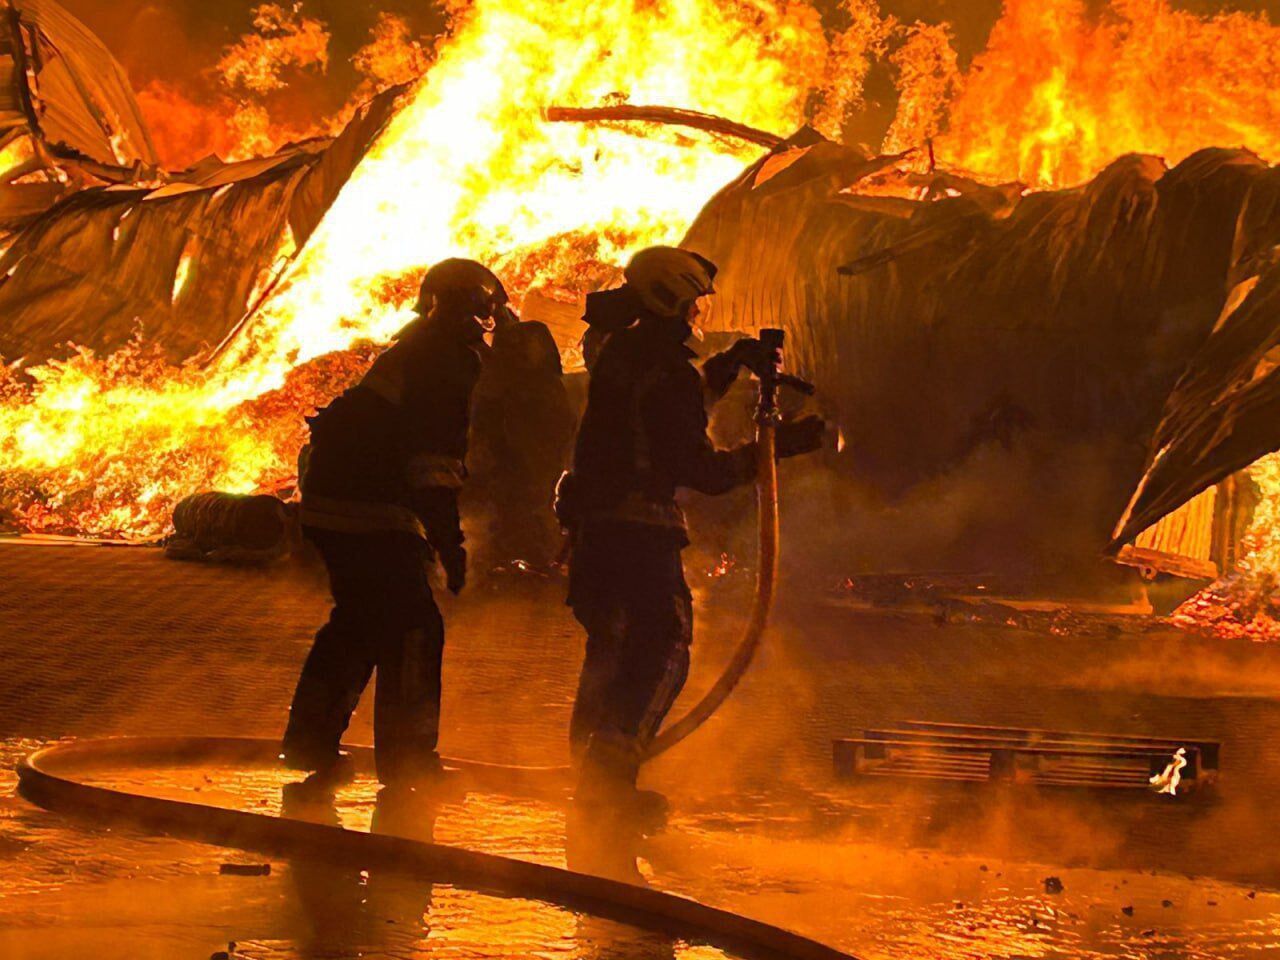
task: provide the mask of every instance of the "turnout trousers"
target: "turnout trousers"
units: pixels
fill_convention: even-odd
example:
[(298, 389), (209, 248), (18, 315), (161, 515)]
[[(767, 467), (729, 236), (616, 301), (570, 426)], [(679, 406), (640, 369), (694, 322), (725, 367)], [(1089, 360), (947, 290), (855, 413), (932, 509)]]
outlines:
[(334, 605), (328, 622), (318, 632), (295, 691), (283, 744), (285, 763), (300, 769), (320, 769), (334, 761), (351, 716), (375, 669), (374, 733), (377, 774), (384, 783), (429, 772), (436, 767), (444, 635), (443, 622), (428, 581), (429, 547), (421, 538), (402, 532), (341, 533), (307, 527), (306, 535), (318, 546), (327, 568)]
[(626, 593), (611, 593), (598, 598), (580, 598), (573, 605), (574, 613), (587, 632), (586, 652), (571, 721), (570, 736), (574, 754), (599, 771), (634, 786), (643, 757), (688, 677), (692, 631), (692, 604), (688, 591), (660, 581), (647, 590), (645, 584), (630, 584)]

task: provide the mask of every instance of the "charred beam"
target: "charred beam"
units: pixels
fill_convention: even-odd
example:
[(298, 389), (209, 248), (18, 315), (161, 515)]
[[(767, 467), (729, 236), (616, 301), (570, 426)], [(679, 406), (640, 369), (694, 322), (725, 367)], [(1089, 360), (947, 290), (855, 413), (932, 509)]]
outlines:
[(744, 140), (771, 149), (782, 143), (785, 138), (719, 116), (673, 107), (622, 104), (597, 107), (574, 107), (552, 106), (545, 111), (545, 119), (551, 122), (597, 123), (604, 122), (640, 122), (689, 127), (718, 135)]

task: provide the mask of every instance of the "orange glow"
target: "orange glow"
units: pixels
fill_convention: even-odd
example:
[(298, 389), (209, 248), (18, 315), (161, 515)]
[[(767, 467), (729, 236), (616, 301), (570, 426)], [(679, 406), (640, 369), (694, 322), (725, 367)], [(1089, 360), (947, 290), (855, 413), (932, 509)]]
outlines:
[[(801, 0), (450, 0), (451, 28), (433, 45), (423, 46), (396, 17), (383, 16), (353, 63), (364, 78), (358, 97), (425, 72), (340, 194), (322, 224), (296, 253), (291, 238), (259, 279), (252, 316), (212, 362), (175, 368), (140, 341), (107, 358), (81, 352), (30, 371), (30, 380), (0, 372), (0, 500), (24, 528), (145, 537), (164, 532), (173, 502), (200, 488), (241, 492), (288, 487), (305, 414), (354, 377), (371, 355), (364, 345), (385, 342), (408, 318), (415, 284), (428, 265), (446, 256), (467, 255), (496, 265), (516, 297), (536, 290), (583, 292), (645, 244), (677, 242), (706, 199), (761, 153), (760, 148), (681, 131), (543, 122), (544, 108), (624, 101), (705, 111), (786, 136), (809, 120), (833, 137), (862, 103), (862, 83), (873, 61), (886, 57), (903, 93), (885, 148), (898, 151), (932, 140), (937, 163), (992, 181), (1020, 179), (1037, 188), (1079, 183), (1122, 153), (1149, 150), (1175, 162), (1200, 147), (1246, 145), (1268, 158), (1280, 158), (1280, 31), (1264, 18), (1240, 13), (1209, 17), (1173, 10), (1166, 0), (1116, 0), (1098, 17), (1083, 0), (1009, 0), (986, 50), (962, 74), (945, 27), (897, 23), (869, 0), (843, 0), (850, 27), (827, 38), (815, 6)], [(140, 97), (150, 116), (172, 115), (155, 139), (190, 163), (214, 145), (225, 160), (273, 150), (288, 140), (333, 132), (354, 105), (304, 131), (274, 122), (263, 98), (295, 71), (324, 72), (328, 63), (327, 29), (293, 8), (267, 4), (256, 10), (255, 29), (222, 56), (222, 121), (198, 136), (206, 107), (167, 87), (151, 86)]]
[(948, 108), (949, 127), (937, 142), (938, 158), (987, 180), (1019, 180), (1037, 188), (1071, 185), (1087, 180), (1118, 155), (1129, 152), (1154, 153), (1173, 165), (1203, 146), (1247, 147), (1270, 159), (1280, 158), (1280, 91), (1274, 81), (1280, 62), (1280, 31), (1263, 16), (1235, 13), (1206, 17), (1172, 8), (1168, 0), (1115, 0), (1097, 17), (1089, 17), (1086, 0), (1006, 0), (1004, 15), (993, 30), (988, 46), (959, 81), (958, 93)]
[(277, 4), (264, 4), (254, 9), (254, 30), (226, 51), (218, 65), (218, 69), (229, 87), (260, 93), (281, 89), (287, 85), (282, 73), (290, 69), (313, 69), (323, 74), (328, 65), (329, 34), (320, 21), (299, 14), (300, 5), (287, 9)]
[[(292, 475), (304, 414), (358, 374), (368, 354), (318, 361), (359, 341), (385, 341), (408, 319), (414, 282), (430, 263), (459, 253), (494, 262), (504, 253), (527, 251), (535, 264), (545, 242), (571, 253), (585, 236), (600, 261), (617, 263), (639, 246), (678, 240), (705, 199), (761, 150), (712, 140), (694, 144), (600, 128), (543, 122), (542, 110), (551, 104), (592, 105), (616, 96), (713, 112), (784, 134), (799, 126), (826, 53), (813, 9), (799, 2), (691, 2), (657, 5), (636, 16), (630, 1), (481, 0), (456, 14), (452, 33), (438, 48), (435, 63), (362, 162), (269, 301), (210, 366), (175, 369), (142, 343), (104, 359), (85, 352), (31, 371), (31, 384), (10, 378), (0, 415), (0, 474), (17, 521), (28, 528), (145, 537), (164, 532), (175, 500), (199, 488), (239, 492), (281, 487)], [(553, 256), (523, 279), (522, 288), (567, 269)], [(507, 261), (509, 274), (524, 272), (523, 262)], [(337, 363), (348, 376), (336, 378), (326, 364)]]

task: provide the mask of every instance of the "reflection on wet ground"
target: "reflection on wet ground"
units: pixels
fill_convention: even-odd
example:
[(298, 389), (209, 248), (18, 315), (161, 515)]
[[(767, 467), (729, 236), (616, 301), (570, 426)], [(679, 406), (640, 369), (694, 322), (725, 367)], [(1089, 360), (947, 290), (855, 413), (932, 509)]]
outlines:
[[(1266, 761), (1280, 721), (1280, 671), (1270, 653), (1228, 645), (1219, 650), (1156, 636), (1107, 645), (951, 628), (793, 603), (770, 647), (722, 717), (647, 773), (648, 784), (670, 793), (675, 813), (666, 832), (643, 843), (640, 870), (654, 886), (782, 925), (867, 958), (1072, 957), (1254, 957), (1280, 952), (1280, 852), (1271, 841), (1269, 797), (1280, 774)], [(221, 864), (260, 862), (255, 856), (170, 839), (82, 829), (11, 796), (12, 775), (0, 778), (0, 957), (203, 958), (233, 942), (240, 957), (711, 957), (723, 954), (549, 906), (322, 864), (274, 862), (267, 876), (222, 875)], [(0, 758), (6, 766), (37, 745), (66, 735), (204, 733), (275, 735), (311, 628), (325, 613), (315, 589), (279, 577), (169, 565), (145, 551), (0, 548), (0, 573), (15, 585), (0, 602), (0, 649), (11, 667), (0, 683)], [(828, 739), (868, 724), (909, 717), (1222, 738), (1225, 744), (1220, 796), (1179, 804), (1141, 795), (1126, 800), (832, 783)], [(450, 610), (445, 752), (507, 762), (558, 763), (580, 644), (551, 587), (475, 596)], [(469, 792), (406, 818), (446, 844), (563, 866), (565, 810), (556, 802)], [(285, 777), (275, 771), (99, 770), (97, 779), (123, 788), (270, 813), (279, 813)], [(734, 635), (733, 598), (703, 598), (692, 696), (709, 681)], [(349, 827), (368, 829), (377, 805), (376, 785), (363, 780), (338, 792), (330, 814)], [(359, 714), (351, 739), (368, 741), (368, 717)]]

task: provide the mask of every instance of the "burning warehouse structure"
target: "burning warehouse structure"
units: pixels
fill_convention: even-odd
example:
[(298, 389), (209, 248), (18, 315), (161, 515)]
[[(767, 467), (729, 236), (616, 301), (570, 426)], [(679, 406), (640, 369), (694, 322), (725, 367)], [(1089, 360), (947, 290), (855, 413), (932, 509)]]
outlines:
[[(1248, 151), (1206, 147), (1170, 167), (1154, 155), (1124, 155), (1081, 186), (1051, 190), (1033, 163), (1025, 183), (925, 163), (926, 149), (880, 157), (805, 127), (800, 40), (761, 39), (741, 53), (764, 65), (748, 85), (702, 74), (684, 79), (684, 105), (798, 134), (742, 139), (739, 127), (669, 134), (651, 123), (551, 124), (545, 108), (585, 98), (615, 78), (530, 88), (543, 102), (532, 110), (487, 85), (462, 120), (455, 92), (473, 70), (527, 64), (520, 52), (475, 49), (498, 29), (533, 45), (552, 42), (538, 12), (483, 2), (455, 30), (423, 83), (386, 89), (355, 111), (342, 132), (290, 145), (270, 156), (228, 163), (211, 157), (179, 172), (163, 172), (121, 70), (89, 32), (51, 1), (12, 3), (6, 27), (11, 96), (6, 129), (0, 351), (9, 360), (0, 415), (8, 435), (0, 463), (7, 521), (16, 528), (144, 537), (164, 532), (173, 503), (198, 489), (286, 490), (307, 412), (348, 384), (400, 325), (424, 266), (462, 244), (489, 256), (535, 315), (557, 314), (560, 348), (571, 357), (581, 328), (572, 322), (582, 294), (611, 281), (622, 251), (642, 240), (679, 240), (720, 264), (719, 298), (707, 326), (730, 334), (779, 325), (790, 332), (793, 364), (824, 387), (821, 401), (840, 426), (844, 443), (832, 466), (887, 511), (917, 491), (958, 504), (902, 562), (988, 570), (994, 566), (1088, 567), (1107, 546), (1144, 569), (1209, 580), (1233, 561), (1252, 499), (1232, 476), (1280, 445), (1268, 425), (1273, 327), (1267, 323), (1276, 173)], [(711, 42), (745, 43), (736, 13), (701, 11)], [(643, 171), (637, 212), (620, 212), (612, 186)], [(514, 199), (519, 175), (550, 181), (544, 197)], [(1015, 3), (995, 31), (1028, 29), (1028, 11)], [(937, 36), (917, 25), (904, 47), (937, 51)], [(511, 160), (520, 143), (535, 143), (538, 163)], [(572, 210), (555, 198), (558, 186), (585, 200)], [(773, 15), (794, 26), (797, 7), (784, 4)], [(961, 101), (951, 113), (957, 131), (967, 115)], [(955, 68), (935, 55), (932, 76)], [(954, 496), (979, 479), (981, 496)], [(463, 124), (441, 138), (432, 124)]]
[[(1275, 171), (1248, 152), (1208, 149), (1169, 169), (1156, 156), (1124, 156), (1080, 188), (1026, 194), (1021, 185), (987, 186), (952, 175), (901, 174), (888, 162), (813, 136), (801, 136), (759, 161), (710, 201), (693, 225), (685, 242), (724, 267), (709, 326), (749, 329), (787, 322), (795, 360), (824, 387), (843, 434), (842, 468), (889, 500), (927, 483), (933, 495), (948, 497), (947, 475), (967, 481), (966, 461), (987, 458), (983, 496), (924, 546), (925, 555), (953, 555), (961, 535), (971, 558), (985, 549), (980, 541), (1010, 536), (1019, 563), (1059, 550), (1079, 558), (1096, 555), (1115, 535), (1124, 560), (1185, 576), (1213, 577), (1230, 553), (1235, 506), (1215, 511), (1213, 485), (1276, 448), (1263, 420), (1245, 427), (1226, 398), (1235, 388), (1266, 389), (1247, 378), (1270, 347), (1270, 325), (1246, 319), (1263, 308), (1251, 293), (1269, 267)], [(1154, 452), (1160, 454), (1131, 511), (1125, 510)], [(1196, 383), (1178, 383), (1190, 364)]]
[[(642, 954), (700, 956), (702, 945), (802, 957), (1140, 953), (1158, 943), (1206, 955), (1269, 944), (1280, 915), (1272, 826), (1278, 649), (1230, 639), (1280, 639), (1280, 447), (1276, 329), (1280, 30), (1262, 15), (1192, 13), (1172, 0), (1007, 0), (976, 43), (955, 24), (908, 21), (935, 0), (444, 0), (420, 35), (368, 7), (333, 31), (375, 48), (348, 59), (309, 0), (259, 6), (120, 0), (123, 6), (226, 18), (226, 32), (148, 72), (94, 0), (0, 0), (0, 536), (7, 757), (23, 761), (0, 835), (11, 862), (0, 895), (0, 942), (41, 955), (104, 936), (167, 954), (415, 954), (441, 943), (500, 956), (612, 945), (643, 923)], [(322, 75), (330, 56), (362, 73), (300, 126), (264, 107), (263, 88), (309, 104), (290, 70)], [(325, 597), (314, 568), (243, 569), (315, 548), (334, 610), (311, 644)], [(132, 828), (71, 834), (26, 802)], [(591, 379), (575, 469), (549, 505)], [(682, 378), (653, 388), (653, 334)], [(722, 353), (699, 378), (681, 344)], [(60, 549), (67, 540), (128, 540), (131, 549)], [(685, 480), (720, 497), (674, 499)], [(1179, 617), (1137, 617), (1169, 600)], [(375, 710), (358, 704), (376, 674)]]

